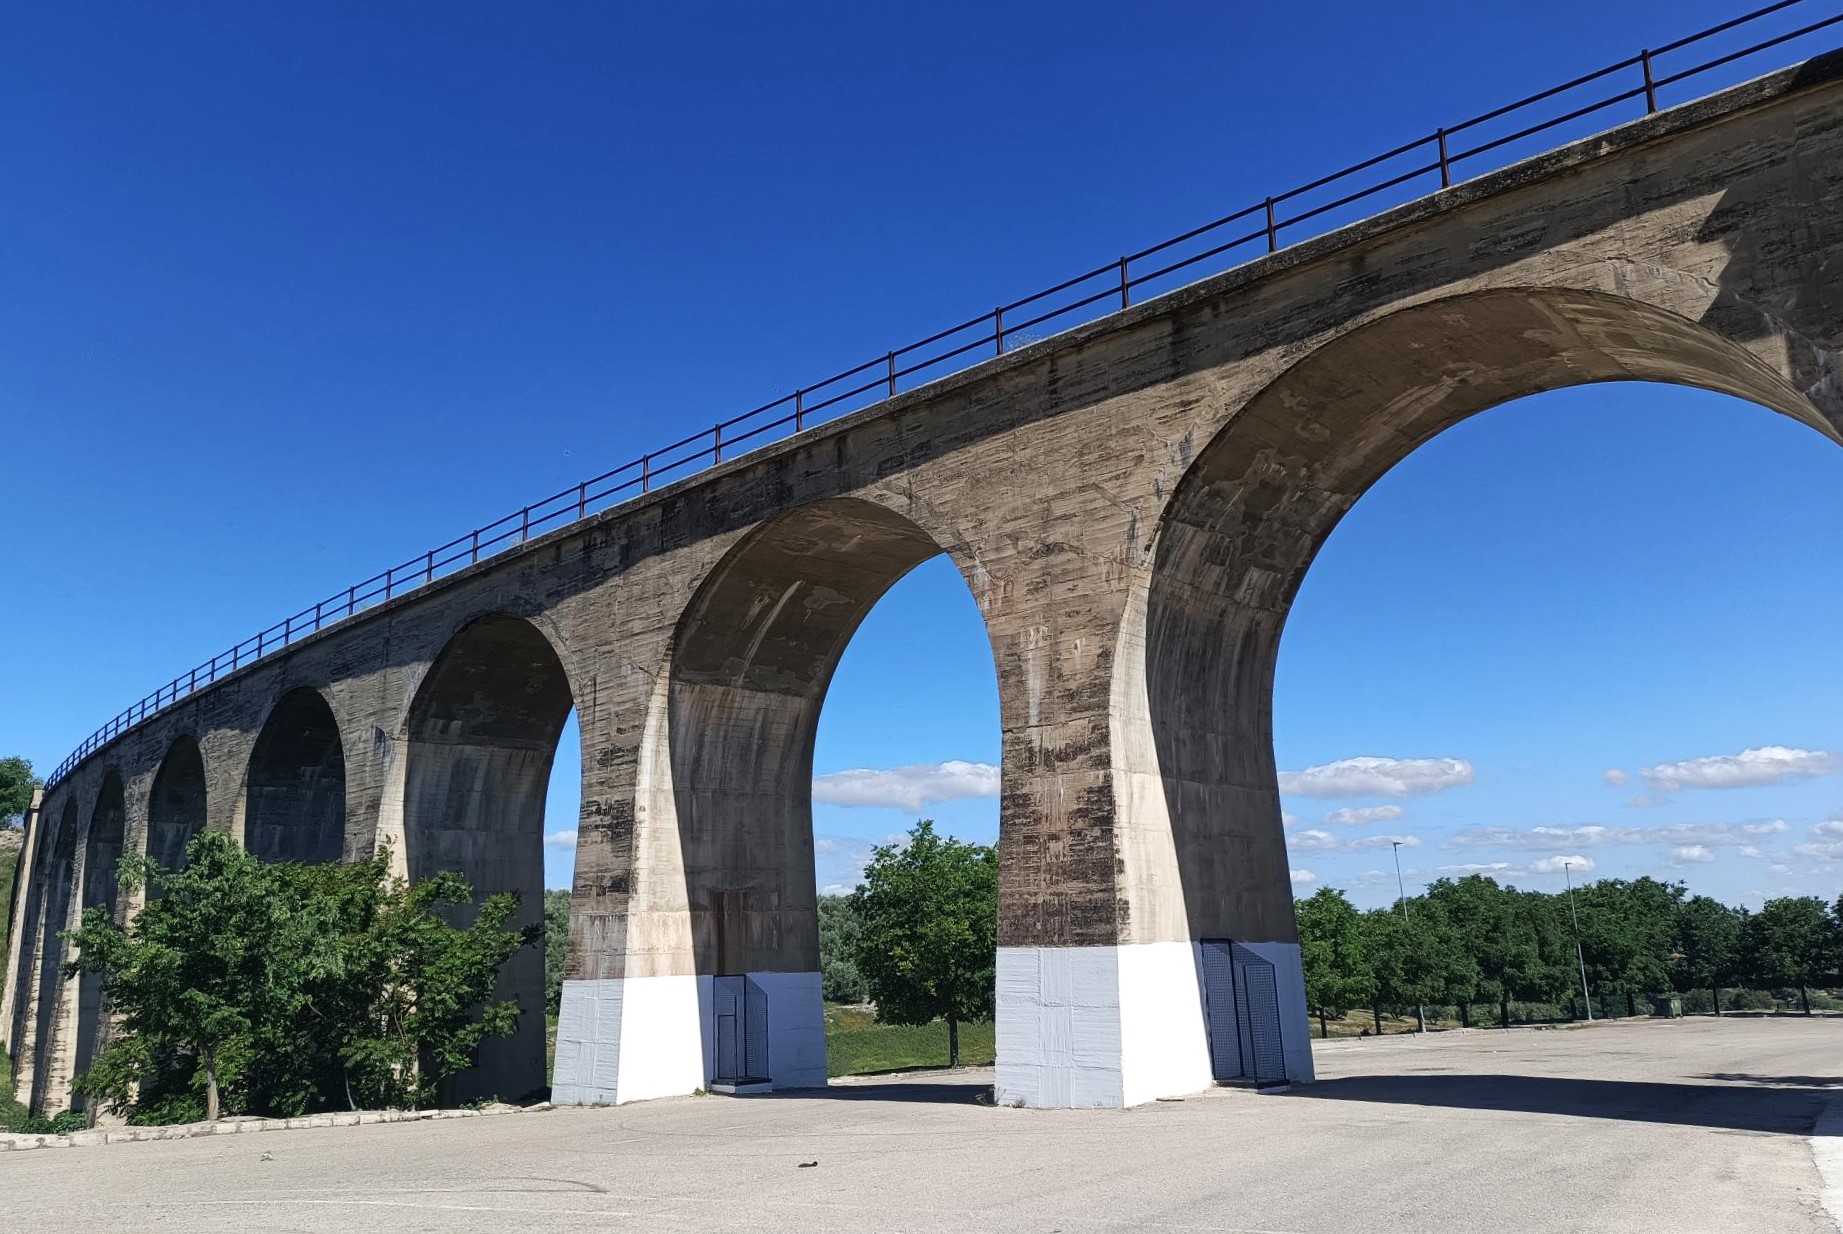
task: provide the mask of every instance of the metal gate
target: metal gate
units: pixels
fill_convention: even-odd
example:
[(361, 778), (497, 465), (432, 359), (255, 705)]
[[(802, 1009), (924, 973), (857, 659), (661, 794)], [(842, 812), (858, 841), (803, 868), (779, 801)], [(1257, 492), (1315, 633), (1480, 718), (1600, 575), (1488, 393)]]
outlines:
[(720, 976), (713, 978), (713, 1008), (715, 1028), (715, 1053), (712, 1082), (725, 1084), (766, 1083), (770, 1078), (768, 1051), (768, 1001), (765, 993), (755, 981), (745, 976)]
[(1228, 940), (1203, 940), (1200, 947), (1212, 1069), (1216, 1082), (1252, 1082), (1259, 1087), (1286, 1083), (1276, 972), (1272, 964), (1246, 947)]

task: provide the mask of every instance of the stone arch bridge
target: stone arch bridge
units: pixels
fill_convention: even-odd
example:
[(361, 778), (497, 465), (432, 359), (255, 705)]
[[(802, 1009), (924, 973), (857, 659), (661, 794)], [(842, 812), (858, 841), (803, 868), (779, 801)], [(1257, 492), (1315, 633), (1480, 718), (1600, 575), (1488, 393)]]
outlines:
[[(712, 977), (746, 973), (767, 993), (772, 1079), (784, 1087), (825, 1083), (809, 789), (815, 725), (830, 676), (861, 617), (905, 571), (947, 554), (978, 600), (996, 664), (1003, 735), (997, 1100), (1040, 1106), (1124, 1106), (1204, 1088), (1213, 1078), (1205, 940), (1233, 940), (1274, 968), (1285, 1071), (1309, 1080), (1311, 1062), (1270, 728), (1274, 660), (1289, 605), (1319, 545), (1367, 487), (1413, 449), (1461, 419), (1523, 395), (1580, 383), (1635, 379), (1681, 383), (1740, 396), (1840, 440), (1837, 349), (1843, 336), (1843, 66), (1827, 57), (1559, 149), (984, 363), (599, 513), (294, 642), (118, 734), (57, 780), (34, 812), (0, 1014), (21, 1090), (37, 1109), (59, 1109), (107, 1023), (97, 989), (60, 976), (64, 930), (88, 904), (131, 913), (110, 872), (124, 850), (173, 857), (199, 828), (224, 829), (264, 856), (332, 861), (390, 843), (412, 873), (458, 867), (484, 890), (516, 889), (540, 912), (542, 807), (555, 742), (572, 706), (579, 714), (584, 782), (554, 1095), (559, 1102), (626, 1101), (702, 1089), (712, 1077)], [(545, 1084), (541, 1015), (489, 1050), (461, 1093), (519, 1096)], [(530, 1012), (541, 995), (541, 960), (529, 954), (504, 979)]]

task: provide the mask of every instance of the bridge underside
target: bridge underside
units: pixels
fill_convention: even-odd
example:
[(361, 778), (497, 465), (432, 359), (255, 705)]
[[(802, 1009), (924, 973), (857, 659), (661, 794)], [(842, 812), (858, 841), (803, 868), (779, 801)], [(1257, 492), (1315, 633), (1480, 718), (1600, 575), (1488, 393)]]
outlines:
[[(1279, 1042), (1261, 1066), (1305, 1081), (1312, 1069), (1271, 734), (1274, 663), (1287, 612), (1319, 545), (1372, 483), (1421, 444), (1467, 416), (1543, 389), (1620, 379), (1677, 382), (1740, 396), (1838, 439), (1837, 351), (1843, 322), (1843, 100), (1836, 65), (1821, 61), (1615, 131), (1006, 356), (556, 532), (299, 641), (132, 728), (59, 780), (35, 815), (0, 1014), (22, 1087), (40, 1108), (60, 1108), (107, 1015), (59, 974), (58, 934), (84, 905), (113, 904), (102, 867), (123, 848), (173, 862), (200, 827), (227, 829), (267, 854), (319, 861), (389, 845), (409, 875), (459, 868), (481, 893), (519, 891), (532, 921), (541, 910), (543, 797), (558, 734), (573, 706), (583, 731), (583, 794), (554, 1092), (561, 1101), (622, 1101), (704, 1089), (724, 1070), (718, 1020), (734, 990), (765, 1000), (771, 1079), (785, 1087), (824, 1083), (810, 791), (814, 729), (834, 668), (863, 615), (907, 569), (944, 552), (966, 579), (991, 637), (1002, 725), (997, 1098), (1035, 1106), (1125, 1105), (1197, 1090), (1230, 1067), (1242, 1008), (1259, 1003)], [(520, 1097), (543, 1086), (541, 966), (534, 954), (508, 968), (501, 989), (528, 1012), (518, 1038), (489, 1047), (451, 1095)]]

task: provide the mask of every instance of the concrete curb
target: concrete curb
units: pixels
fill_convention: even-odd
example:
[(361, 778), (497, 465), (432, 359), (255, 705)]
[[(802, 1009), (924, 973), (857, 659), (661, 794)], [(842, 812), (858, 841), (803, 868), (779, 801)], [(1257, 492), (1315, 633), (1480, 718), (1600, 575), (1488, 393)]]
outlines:
[(177, 1124), (162, 1126), (99, 1128), (63, 1135), (0, 1133), (0, 1152), (37, 1149), (93, 1147), (108, 1144), (197, 1138), (209, 1136), (391, 1123), (447, 1120), (547, 1111), (554, 1108), (549, 1101), (528, 1107), (502, 1106), (478, 1109), (348, 1111), (286, 1118), (232, 1117), (212, 1123)]

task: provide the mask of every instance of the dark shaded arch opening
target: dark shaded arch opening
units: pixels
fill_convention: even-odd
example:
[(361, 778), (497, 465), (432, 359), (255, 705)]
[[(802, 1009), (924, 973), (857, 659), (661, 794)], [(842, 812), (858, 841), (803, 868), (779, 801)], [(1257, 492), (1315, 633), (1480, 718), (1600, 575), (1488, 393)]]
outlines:
[[(117, 866), (124, 849), (126, 806), (122, 777), (112, 770), (105, 779), (92, 815), (84, 852), (80, 910), (102, 909), (112, 916), (116, 913), (119, 896)], [(74, 1070), (80, 1072), (88, 1068), (99, 1045), (106, 1014), (100, 973), (85, 973), (79, 976)], [(73, 1109), (81, 1104), (81, 1098), (73, 1098)]]
[(344, 855), (346, 804), (345, 760), (338, 725), (328, 702), (316, 689), (298, 688), (284, 695), (273, 708), (253, 748), (247, 778), (244, 821), (244, 845), (251, 854), (266, 861), (291, 861), (315, 864), (336, 862)]
[[(406, 859), (412, 881), (453, 870), (468, 878), (478, 899), (503, 891), (520, 895), (519, 926), (542, 921), (544, 812), (549, 778), (559, 735), (574, 703), (567, 674), (547, 638), (531, 622), (502, 614), (478, 619), (460, 631), (440, 653), (416, 695), (408, 718), (404, 816)], [(443, 1098), (462, 1101), (490, 1095), (516, 1101), (546, 1087), (544, 957), (538, 948), (525, 948), (502, 969), (498, 997), (517, 999), (522, 1013), (516, 1035), (483, 1044), (475, 1068), (456, 1078)]]
[(824, 1084), (825, 1066), (812, 817), (813, 754), (819, 714), (835, 669), (858, 625), (893, 584), (943, 548), (910, 520), (872, 502), (838, 498), (796, 509), (750, 534), (707, 578), (681, 620), (676, 636), (669, 695), (670, 762), (696, 969), (699, 976), (746, 976), (769, 984), (771, 1047), (777, 1085)]
[(163, 870), (174, 871), (184, 868), (186, 845), (206, 826), (207, 786), (202, 754), (196, 741), (187, 735), (175, 738), (156, 774), (150, 792), (146, 856)]
[(1151, 742), (1119, 742), (1133, 768), (1159, 775), (1184, 898), (1184, 920), (1166, 923), (1194, 938), (1217, 936), (1293, 942), (1295, 931), (1272, 742), (1272, 686), (1281, 630), (1307, 568), (1339, 520), (1384, 473), (1433, 436), (1470, 416), (1529, 394), (1598, 382), (1637, 380), (1696, 386), (1746, 399), (1804, 422), (1836, 441), (1837, 433), (1786, 379), (1751, 352), (1702, 325), (1635, 301), (1583, 291), (1522, 289), (1465, 295), (1395, 312), (1321, 346), (1250, 400), (1203, 450), (1178, 485), (1161, 525), (1142, 613), (1143, 657), (1122, 657), (1120, 686), (1149, 726)]
[(75, 876), (75, 864), (80, 817), (76, 800), (67, 801), (47, 847), (42, 878), (44, 912), (40, 921), (36, 1006), (31, 1010), (35, 1018), (33, 1091), (29, 1105), (40, 1111), (48, 1085), (48, 1065), (55, 1052), (55, 1030), (62, 1001), (63, 978), (60, 970), (65, 959), (66, 941), (59, 934), (68, 928)]

